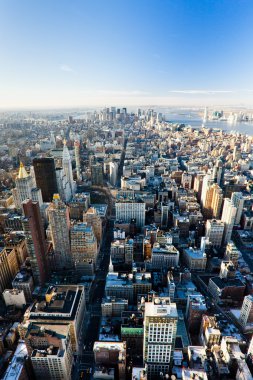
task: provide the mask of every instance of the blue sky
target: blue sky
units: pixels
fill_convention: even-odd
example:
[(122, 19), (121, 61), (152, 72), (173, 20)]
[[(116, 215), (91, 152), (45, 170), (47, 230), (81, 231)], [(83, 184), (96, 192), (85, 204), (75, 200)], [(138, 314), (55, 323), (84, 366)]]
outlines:
[(0, 107), (65, 107), (99, 105), (181, 105), (244, 104), (253, 106), (253, 0), (40, 0), (0, 0)]

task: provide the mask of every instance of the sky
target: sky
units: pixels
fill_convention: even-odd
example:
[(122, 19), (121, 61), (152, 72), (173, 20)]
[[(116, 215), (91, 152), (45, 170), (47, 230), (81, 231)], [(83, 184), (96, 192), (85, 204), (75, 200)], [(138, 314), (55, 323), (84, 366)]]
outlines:
[(247, 0), (21, 0), (0, 0), (0, 108), (39, 108), (127, 105), (195, 106), (218, 105), (244, 105), (253, 107), (253, 0)]

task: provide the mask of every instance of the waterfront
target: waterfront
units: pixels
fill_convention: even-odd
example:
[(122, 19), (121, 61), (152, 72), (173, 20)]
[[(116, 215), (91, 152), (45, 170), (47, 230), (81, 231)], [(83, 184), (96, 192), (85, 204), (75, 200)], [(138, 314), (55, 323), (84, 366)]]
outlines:
[[(216, 128), (221, 129), (228, 132), (232, 132), (234, 131), (248, 135), (253, 135), (253, 122), (239, 122), (231, 124), (225, 121), (219, 121), (213, 120), (215, 121), (207, 121), (205, 124), (206, 127), (211, 128)], [(203, 125), (203, 121), (201, 117), (196, 113), (183, 114), (173, 113), (165, 113), (166, 121), (174, 123), (181, 123), (191, 125), (192, 127), (199, 128)]]

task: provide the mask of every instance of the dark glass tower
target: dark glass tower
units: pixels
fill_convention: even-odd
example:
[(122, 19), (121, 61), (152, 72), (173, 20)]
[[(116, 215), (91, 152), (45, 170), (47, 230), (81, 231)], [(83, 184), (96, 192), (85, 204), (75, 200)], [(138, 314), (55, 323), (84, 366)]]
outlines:
[(30, 260), (32, 270), (35, 284), (38, 285), (44, 285), (47, 279), (48, 273), (48, 269), (46, 257), (46, 250), (47, 248), (45, 239), (45, 235), (40, 212), (39, 203), (31, 200), (27, 200), (22, 203), (24, 213), (24, 217), (22, 221), (23, 229), (25, 234), (28, 253)]
[(33, 161), (34, 170), (36, 181), (37, 186), (41, 189), (43, 201), (46, 202), (51, 202), (55, 193), (58, 193), (57, 183), (55, 170), (55, 166), (54, 159), (52, 158), (35, 158)]

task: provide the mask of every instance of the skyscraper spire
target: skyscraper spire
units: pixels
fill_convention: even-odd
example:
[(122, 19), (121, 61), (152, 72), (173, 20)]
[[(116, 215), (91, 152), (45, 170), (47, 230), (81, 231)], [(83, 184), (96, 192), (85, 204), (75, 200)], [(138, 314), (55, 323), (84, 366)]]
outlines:
[(22, 162), (20, 162), (20, 166), (18, 176), (17, 178), (19, 179), (23, 179), (28, 177), (29, 176)]
[(65, 174), (70, 185), (72, 197), (75, 192), (75, 183), (73, 179), (73, 175), (72, 168), (71, 157), (68, 148), (66, 144), (66, 140), (64, 139), (63, 153), (62, 158), (62, 164), (63, 170)]

